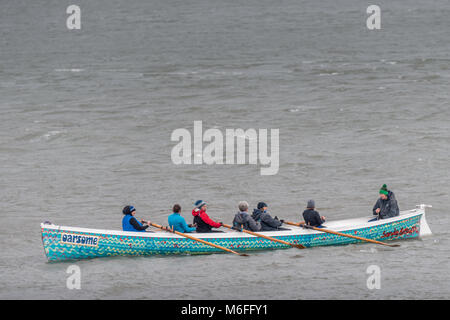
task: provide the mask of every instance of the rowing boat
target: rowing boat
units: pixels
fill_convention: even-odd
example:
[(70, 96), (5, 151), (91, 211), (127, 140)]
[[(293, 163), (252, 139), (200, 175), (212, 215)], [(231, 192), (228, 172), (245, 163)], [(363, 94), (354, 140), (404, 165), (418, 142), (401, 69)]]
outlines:
[[(89, 258), (117, 256), (134, 256), (180, 254), (203, 254), (218, 253), (223, 251), (211, 246), (176, 234), (164, 232), (132, 232), (60, 226), (45, 221), (41, 226), (42, 240), (45, 253), (49, 261), (75, 260)], [(331, 221), (326, 223), (327, 229), (375, 240), (387, 241), (422, 237), (432, 234), (425, 217), (425, 205), (418, 205), (415, 209), (401, 212), (399, 216), (387, 219), (368, 222), (371, 217), (366, 217), (343, 220)], [(222, 233), (192, 233), (195, 237), (235, 251), (245, 251), (290, 248), (288, 245), (258, 237), (242, 232), (228, 230)], [(344, 245), (363, 242), (360, 240), (298, 227), (290, 227), (289, 230), (281, 231), (259, 232), (271, 237), (295, 244), (301, 244), (306, 247), (337, 245)]]

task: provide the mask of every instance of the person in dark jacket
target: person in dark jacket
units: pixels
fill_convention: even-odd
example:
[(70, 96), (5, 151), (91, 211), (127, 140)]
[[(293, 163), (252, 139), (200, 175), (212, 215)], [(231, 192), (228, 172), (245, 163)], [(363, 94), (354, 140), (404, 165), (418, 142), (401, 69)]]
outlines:
[(384, 184), (379, 191), (380, 198), (376, 202), (373, 208), (373, 215), (375, 215), (378, 217), (369, 221), (373, 221), (381, 219), (385, 219), (393, 217), (398, 216), (400, 211), (399, 210), (398, 204), (394, 194), (392, 191), (388, 190), (386, 184)]
[(196, 233), (223, 232), (219, 230), (212, 230), (212, 228), (219, 228), (222, 226), (222, 222), (217, 222), (213, 220), (208, 216), (206, 212), (207, 206), (206, 202), (202, 201), (203, 200), (199, 200), (194, 203), (195, 207), (192, 212), (193, 217), (194, 215), (193, 223), (196, 227)]
[(259, 231), (261, 230), (261, 226), (260, 222), (255, 221), (252, 217), (248, 212), (248, 203), (245, 201), (241, 201), (238, 206), (239, 210), (239, 211), (235, 216), (233, 220), (233, 227), (238, 230), (241, 230), (242, 228), (246, 230), (253, 231)]
[(281, 226), (284, 222), (284, 220), (279, 220), (278, 217), (272, 218), (270, 214), (267, 211), (267, 204), (263, 202), (259, 202), (256, 209), (253, 210), (252, 218), (261, 224), (261, 231), (267, 231), (286, 230), (288, 229), (282, 228), (281, 227)]
[(134, 206), (125, 206), (122, 211), (124, 215), (122, 222), (123, 231), (133, 231), (144, 232), (149, 227), (150, 223), (150, 221), (146, 221), (142, 220), (142, 223), (140, 222), (135, 218), (136, 210)]
[(325, 217), (320, 215), (315, 209), (315, 201), (310, 199), (307, 203), (307, 209), (303, 212), (303, 216), (305, 223), (306, 224), (314, 227), (318, 227), (320, 228), (325, 226), (321, 225), (325, 222)]

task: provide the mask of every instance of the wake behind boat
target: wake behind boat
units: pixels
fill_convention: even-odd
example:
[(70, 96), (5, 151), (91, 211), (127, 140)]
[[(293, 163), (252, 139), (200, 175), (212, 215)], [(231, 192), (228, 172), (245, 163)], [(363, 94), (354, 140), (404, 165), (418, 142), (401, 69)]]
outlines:
[[(217, 248), (176, 234), (164, 232), (135, 232), (59, 226), (46, 222), (41, 224), (42, 241), (48, 261), (58, 261), (115, 256), (133, 256), (183, 254), (207, 254), (225, 252)], [(416, 238), (430, 235), (431, 231), (425, 217), (425, 205), (419, 205), (416, 209), (400, 212), (400, 215), (392, 218), (368, 222), (369, 217), (332, 221), (327, 222), (327, 229), (350, 235), (383, 241)], [(291, 246), (241, 232), (230, 230), (222, 233), (196, 233), (195, 237), (226, 248), (239, 252), (274, 249), (285, 249)], [(343, 245), (363, 242), (360, 240), (298, 227), (292, 227), (288, 230), (282, 231), (259, 232), (259, 234), (268, 236), (294, 244), (300, 244), (306, 247), (338, 245)]]

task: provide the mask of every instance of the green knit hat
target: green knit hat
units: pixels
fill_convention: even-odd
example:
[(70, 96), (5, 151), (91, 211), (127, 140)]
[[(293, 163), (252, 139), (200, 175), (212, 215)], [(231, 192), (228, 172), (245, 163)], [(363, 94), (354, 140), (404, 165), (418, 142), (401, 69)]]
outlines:
[(383, 184), (382, 188), (380, 189), (379, 193), (382, 194), (388, 195), (389, 194), (387, 188), (386, 184)]

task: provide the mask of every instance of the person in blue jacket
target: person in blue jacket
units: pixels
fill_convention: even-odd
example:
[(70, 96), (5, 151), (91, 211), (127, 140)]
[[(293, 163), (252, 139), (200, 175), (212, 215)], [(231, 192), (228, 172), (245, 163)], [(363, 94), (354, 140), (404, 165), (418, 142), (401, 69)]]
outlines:
[(148, 227), (149, 227), (150, 223), (150, 221), (144, 221), (140, 222), (135, 218), (136, 210), (134, 206), (125, 206), (122, 211), (124, 215), (122, 222), (123, 231), (130, 231), (145, 232)]
[(181, 206), (179, 204), (175, 204), (173, 207), (173, 214), (172, 214), (168, 217), (168, 221), (170, 228), (171, 228), (175, 231), (177, 231), (183, 233), (188, 233), (196, 231), (196, 228), (187, 224), (185, 220), (180, 214), (181, 210)]

